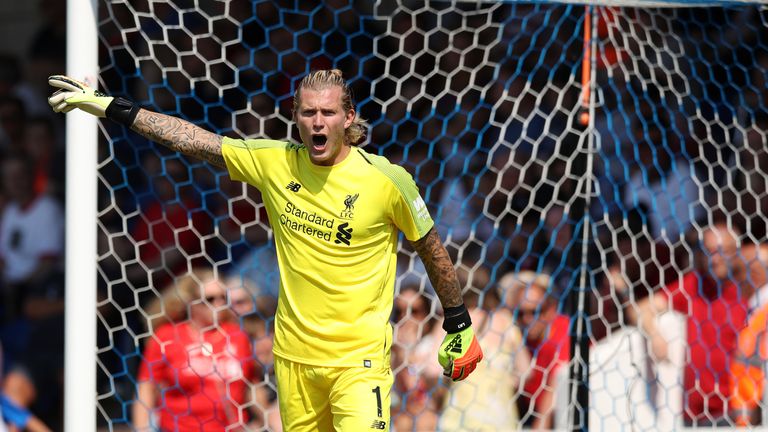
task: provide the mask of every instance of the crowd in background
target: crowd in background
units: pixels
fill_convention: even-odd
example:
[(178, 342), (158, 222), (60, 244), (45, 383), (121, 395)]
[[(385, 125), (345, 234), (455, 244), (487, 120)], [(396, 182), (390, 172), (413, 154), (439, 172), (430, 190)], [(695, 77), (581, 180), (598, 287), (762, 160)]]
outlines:
[[(592, 344), (629, 325), (641, 325), (665, 307), (690, 314), (689, 339), (702, 334), (684, 379), (694, 379), (709, 367), (707, 387), (687, 396), (686, 424), (721, 424), (729, 420), (730, 376), (744, 377), (743, 371), (730, 369), (730, 357), (738, 357), (736, 342), (755, 311), (760, 309), (767, 213), (768, 48), (764, 13), (755, 8), (712, 10), (602, 11), (599, 30), (604, 53), (595, 72), (599, 85), (593, 126), (601, 138), (593, 154), (594, 188), (583, 211), (591, 218), (586, 256), (580, 256), (582, 229), (577, 214), (582, 176), (576, 174), (585, 142), (575, 121), (582, 40), (577, 37), (582, 9), (561, 6), (501, 5), (486, 14), (441, 10), (439, 31), (426, 34), (438, 21), (438, 14), (394, 15), (388, 28), (365, 1), (303, 13), (279, 13), (272, 5), (230, 1), (227, 19), (210, 26), (205, 14), (221, 13), (221, 2), (200, 2), (200, 11), (180, 16), (171, 3), (141, 2), (106, 4), (101, 8), (101, 58), (112, 66), (103, 69), (101, 84), (113, 93), (232, 136), (294, 138), (289, 117), (292, 83), (310, 68), (340, 67), (352, 84), (361, 114), (373, 124), (365, 150), (385, 155), (413, 174), (457, 268), (486, 359), (468, 382), (448, 386), (436, 361), (441, 312), (422, 266), (405, 241), (400, 247), (394, 323), (392, 425), (398, 430), (553, 426), (555, 375), (569, 360), (570, 289), (578, 284), (581, 259), (586, 259), (591, 309), (588, 334)], [(248, 418), (252, 425), (280, 429), (271, 366), (271, 328), (279, 281), (271, 233), (258, 191), (232, 181), (211, 166), (165, 151), (114, 124), (102, 123), (108, 140), (100, 144), (99, 289), (99, 395), (104, 395), (99, 422), (142, 423), (158, 397), (149, 381), (167, 379), (169, 372), (158, 367), (157, 339), (175, 337), (160, 321), (185, 322), (207, 342), (223, 331), (249, 353), (234, 359), (217, 359), (242, 372), (246, 384), (236, 388), (236, 407), (221, 407), (221, 419)], [(23, 55), (8, 54), (0, 42), (0, 158), (3, 188), (0, 194), (0, 329), (4, 399), (30, 412), (53, 430), (61, 430), (63, 370), (64, 123), (47, 108), (47, 76), (65, 71), (64, 2), (41, 0), (40, 25)], [(640, 36), (647, 25), (668, 13), (691, 40), (649, 34), (648, 41), (696, 54), (651, 58), (639, 41), (621, 45), (618, 33)], [(222, 344), (204, 342), (193, 356), (202, 372)], [(738, 49), (692, 49), (691, 43), (738, 39)], [(649, 327), (650, 352), (663, 361), (664, 341)], [(734, 392), (739, 409), (754, 408), (755, 393)], [(158, 21), (127, 32), (141, 13), (150, 13)], [(704, 317), (713, 310), (725, 311), (730, 318), (708, 326)], [(181, 280), (191, 274), (199, 285), (179, 296)], [(644, 58), (632, 78), (627, 63)], [(173, 406), (164, 406), (159, 422), (173, 415)], [(186, 32), (172, 27), (183, 20)]]

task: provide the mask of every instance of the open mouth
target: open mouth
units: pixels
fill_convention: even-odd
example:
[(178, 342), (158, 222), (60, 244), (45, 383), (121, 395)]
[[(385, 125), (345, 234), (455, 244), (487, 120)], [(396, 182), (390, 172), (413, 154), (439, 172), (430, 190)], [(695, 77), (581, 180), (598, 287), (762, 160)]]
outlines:
[(327, 137), (324, 135), (312, 135), (312, 143), (314, 148), (318, 150), (320, 150), (324, 149), (327, 142)]

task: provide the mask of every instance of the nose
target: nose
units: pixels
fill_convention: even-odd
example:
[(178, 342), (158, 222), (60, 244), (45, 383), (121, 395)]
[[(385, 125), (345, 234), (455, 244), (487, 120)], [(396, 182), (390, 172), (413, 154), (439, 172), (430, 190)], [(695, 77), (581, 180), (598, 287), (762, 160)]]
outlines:
[(321, 113), (318, 112), (313, 116), (312, 121), (312, 125), (314, 129), (321, 129), (323, 126), (322, 118)]

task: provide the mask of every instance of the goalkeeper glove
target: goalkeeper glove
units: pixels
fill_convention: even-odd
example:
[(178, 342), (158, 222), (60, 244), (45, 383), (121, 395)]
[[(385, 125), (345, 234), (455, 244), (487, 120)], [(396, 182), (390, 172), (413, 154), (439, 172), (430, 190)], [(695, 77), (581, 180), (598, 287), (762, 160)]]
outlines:
[(465, 305), (445, 309), (445, 319), (442, 327), (447, 333), (438, 353), (438, 360), (444, 371), (444, 375), (455, 381), (463, 380), (474, 370), (483, 357), (483, 353), (471, 327), (471, 320)]
[(122, 124), (131, 127), (140, 108), (124, 98), (112, 97), (92, 88), (84, 83), (63, 75), (49, 76), (48, 83), (59, 90), (49, 97), (48, 102), (55, 112), (61, 112), (66, 113), (76, 108), (80, 109), (99, 118), (105, 117)]

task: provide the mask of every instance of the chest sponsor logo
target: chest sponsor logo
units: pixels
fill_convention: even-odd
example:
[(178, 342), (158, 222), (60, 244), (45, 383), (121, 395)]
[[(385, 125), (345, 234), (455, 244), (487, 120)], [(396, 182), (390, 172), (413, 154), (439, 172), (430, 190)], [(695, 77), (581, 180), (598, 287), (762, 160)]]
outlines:
[(289, 200), (285, 206), (283, 212), (279, 217), (280, 224), (293, 231), (301, 232), (312, 237), (322, 238), (327, 241), (331, 241), (332, 237), (332, 231), (336, 222), (335, 219), (329, 219), (324, 217), (316, 212), (308, 211), (299, 207)]
[(350, 246), (350, 241), (352, 237), (352, 233), (353, 229), (349, 227), (349, 225), (346, 221), (338, 226), (336, 235), (336, 239), (333, 241), (337, 244), (343, 244)]
[(344, 210), (340, 214), (341, 219), (354, 219), (354, 212), (355, 206), (354, 208), (355, 203), (359, 197), (359, 193), (352, 195), (347, 195), (344, 201), (344, 206), (345, 206)]
[(308, 211), (302, 208), (290, 201), (288, 201), (279, 217), (280, 224), (288, 230), (302, 233), (311, 237), (322, 239), (328, 242), (332, 241), (336, 244), (340, 244), (351, 245), (352, 233), (353, 229), (347, 221), (337, 225), (337, 219), (333, 218), (327, 218), (316, 211)]

